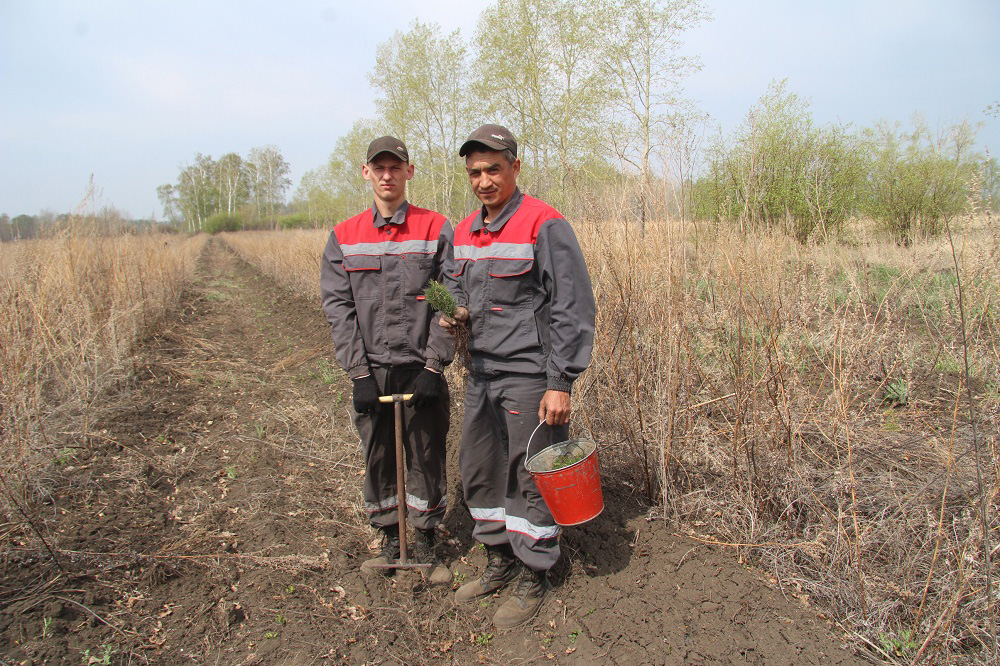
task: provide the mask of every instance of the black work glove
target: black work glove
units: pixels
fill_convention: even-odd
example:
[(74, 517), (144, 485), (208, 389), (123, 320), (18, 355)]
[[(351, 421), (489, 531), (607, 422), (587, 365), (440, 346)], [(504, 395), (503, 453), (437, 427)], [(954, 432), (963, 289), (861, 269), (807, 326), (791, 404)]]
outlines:
[(441, 374), (425, 368), (417, 376), (410, 388), (411, 398), (404, 403), (410, 407), (421, 408), (431, 404), (437, 400), (442, 390), (442, 378)]
[(378, 400), (380, 393), (376, 380), (372, 375), (353, 379), (353, 405), (356, 412), (364, 414), (374, 412), (379, 403)]

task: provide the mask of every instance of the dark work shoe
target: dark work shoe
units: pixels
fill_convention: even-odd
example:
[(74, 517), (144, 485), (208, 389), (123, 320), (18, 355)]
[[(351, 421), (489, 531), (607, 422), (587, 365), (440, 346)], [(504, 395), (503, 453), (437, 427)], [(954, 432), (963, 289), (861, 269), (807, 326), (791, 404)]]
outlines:
[(499, 629), (510, 629), (521, 625), (532, 619), (538, 612), (550, 587), (546, 571), (537, 572), (525, 567), (512, 595), (497, 611), (494, 617), (494, 626)]
[(465, 584), (458, 589), (455, 596), (457, 602), (470, 602), (480, 597), (488, 595), (504, 587), (515, 579), (520, 569), (519, 562), (514, 556), (509, 543), (501, 546), (486, 546), (487, 552), (487, 565), (482, 575), (477, 579)]
[(400, 543), (398, 529), (398, 525), (378, 528), (383, 532), (383, 547), (379, 556), (367, 560), (362, 563), (361, 568), (362, 573), (370, 575), (376, 574), (386, 576), (391, 576), (395, 573), (394, 569), (377, 568), (377, 566), (396, 563), (400, 556)]
[(417, 563), (432, 565), (430, 569), (426, 570), (425, 575), (430, 584), (449, 584), (452, 580), (452, 573), (449, 568), (440, 563), (435, 551), (435, 532), (433, 528), (425, 530), (417, 529), (414, 559)]

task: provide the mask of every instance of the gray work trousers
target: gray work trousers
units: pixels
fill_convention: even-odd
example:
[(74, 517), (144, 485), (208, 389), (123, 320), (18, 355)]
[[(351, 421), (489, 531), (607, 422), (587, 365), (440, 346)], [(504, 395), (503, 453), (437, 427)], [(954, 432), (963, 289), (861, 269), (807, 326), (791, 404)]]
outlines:
[[(560, 554), (558, 538), (560, 531), (529, 473), (524, 466), (529, 437), (538, 424), (538, 406), (547, 386), (547, 376), (508, 373), (487, 377), (470, 373), (466, 381), (465, 412), (459, 458), (465, 499), (475, 523), (473, 537), (486, 545), (510, 544), (516, 557), (532, 570), (547, 571), (556, 563)], [(533, 455), (555, 441), (566, 441), (568, 428), (543, 426), (536, 434), (531, 449)]]
[[(442, 376), (442, 393), (435, 402), (422, 408), (403, 407), (403, 439), (406, 462), (406, 501), (408, 522), (418, 529), (431, 529), (443, 520), (447, 502), (446, 455), (446, 439), (449, 427), (450, 398), (445, 380)], [(398, 524), (397, 506), (394, 405), (381, 403), (374, 414), (352, 413), (360, 438), (365, 460), (364, 500), (371, 526), (386, 527)], [(392, 368), (374, 367), (371, 371), (383, 395), (407, 392), (422, 368)]]

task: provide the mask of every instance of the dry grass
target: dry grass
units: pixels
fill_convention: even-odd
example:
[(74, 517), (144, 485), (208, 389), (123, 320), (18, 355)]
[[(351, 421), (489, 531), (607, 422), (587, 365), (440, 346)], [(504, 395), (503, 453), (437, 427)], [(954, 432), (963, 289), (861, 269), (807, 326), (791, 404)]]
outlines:
[[(989, 499), (990, 548), (1000, 543), (997, 509), (1000, 472), (1000, 330), (1000, 231), (994, 219), (963, 219), (956, 237), (965, 300), (972, 386), (977, 406), (981, 456), (976, 458), (965, 403), (957, 282), (947, 239), (925, 239), (901, 248), (860, 222), (829, 243), (801, 246), (782, 234), (745, 237), (721, 227), (661, 223), (643, 239), (621, 221), (577, 223), (599, 304), (594, 363), (575, 391), (580, 420), (600, 443), (607, 475), (645, 495), (683, 532), (733, 547), (741, 558), (755, 563), (801, 601), (827, 608), (873, 658), (900, 662), (986, 660), (996, 653), (991, 631), (998, 599), (987, 599), (984, 535), (977, 517), (981, 492)], [(328, 232), (229, 234), (225, 239), (245, 259), (310, 298), (318, 294), (318, 259)]]
[(318, 297), (319, 289), (320, 259), (330, 232), (321, 230), (296, 230), (284, 232), (227, 233), (220, 236), (242, 258), (285, 285), (309, 298)]
[(81, 432), (80, 446), (85, 444), (90, 416), (107, 389), (130, 374), (134, 344), (175, 307), (184, 284), (193, 274), (195, 260), (206, 238), (153, 235), (107, 237), (79, 231), (62, 233), (55, 238), (0, 245), (0, 407), (0, 472), (20, 471), (20, 479), (40, 461), (51, 460), (56, 454), (46, 429), (59, 428)]

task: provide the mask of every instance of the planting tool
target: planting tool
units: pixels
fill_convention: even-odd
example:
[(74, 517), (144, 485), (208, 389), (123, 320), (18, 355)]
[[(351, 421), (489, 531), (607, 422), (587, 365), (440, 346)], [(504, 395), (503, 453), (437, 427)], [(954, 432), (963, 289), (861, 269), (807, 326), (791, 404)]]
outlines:
[(405, 464), (404, 457), (402, 411), (403, 402), (411, 398), (413, 394), (394, 394), (379, 397), (379, 402), (385, 404), (392, 403), (394, 408), (397, 493), (397, 501), (398, 527), (400, 543), (400, 555), (396, 562), (382, 565), (375, 565), (371, 568), (380, 569), (430, 569), (432, 565), (428, 563), (410, 562), (408, 555), (406, 528), (406, 517)]

